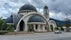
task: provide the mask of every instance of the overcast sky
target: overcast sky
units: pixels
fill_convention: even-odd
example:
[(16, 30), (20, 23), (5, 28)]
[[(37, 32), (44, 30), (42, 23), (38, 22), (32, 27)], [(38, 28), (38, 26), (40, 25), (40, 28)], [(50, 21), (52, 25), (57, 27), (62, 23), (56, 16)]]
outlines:
[(13, 13), (17, 13), (19, 9), (19, 8), (25, 4), (29, 3), (35, 6), (39, 12), (43, 13), (43, 8), (46, 4), (48, 6), (49, 10), (50, 18), (53, 18), (59, 20), (64, 20), (67, 16), (70, 20), (71, 18), (71, 0), (0, 0), (0, 17), (6, 18), (10, 16), (12, 12)]

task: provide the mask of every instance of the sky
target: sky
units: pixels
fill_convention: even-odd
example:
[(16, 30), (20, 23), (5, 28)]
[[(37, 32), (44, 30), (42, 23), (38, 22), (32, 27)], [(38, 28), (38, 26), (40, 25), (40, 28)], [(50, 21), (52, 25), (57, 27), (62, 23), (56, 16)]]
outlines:
[(25, 5), (23, 4), (28, 4), (28, 3), (33, 5), (34, 6), (35, 6), (38, 11), (39, 12), (43, 13), (43, 8), (46, 4), (48, 6), (49, 10), (49, 14), (50, 18), (54, 18), (55, 19), (64, 21), (66, 18), (71, 19), (71, 0), (0, 0), (0, 17), (6, 18), (10, 16), (12, 14), (17, 13), (21, 6)]

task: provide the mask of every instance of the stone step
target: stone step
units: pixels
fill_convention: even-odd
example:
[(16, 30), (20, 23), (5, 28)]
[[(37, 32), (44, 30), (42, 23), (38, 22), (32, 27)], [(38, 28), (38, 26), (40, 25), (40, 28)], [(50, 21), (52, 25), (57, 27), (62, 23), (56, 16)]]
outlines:
[(35, 32), (8, 32), (10, 33), (5, 33), (9, 35), (21, 34), (33, 34)]

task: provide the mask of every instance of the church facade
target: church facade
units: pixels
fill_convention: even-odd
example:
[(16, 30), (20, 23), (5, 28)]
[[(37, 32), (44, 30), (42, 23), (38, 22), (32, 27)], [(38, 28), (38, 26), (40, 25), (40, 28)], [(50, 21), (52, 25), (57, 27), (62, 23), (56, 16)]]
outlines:
[(43, 15), (37, 11), (35, 7), (33, 5), (29, 4), (26, 4), (24, 5), (20, 8), (18, 13), (17, 14), (13, 14), (9, 17), (6, 19), (6, 23), (9, 24), (13, 24), (14, 26), (14, 31), (16, 32), (20, 31), (29, 32), (30, 31), (41, 32), (54, 31), (55, 29), (53, 28), (57, 27), (55, 21), (51, 20), (49, 20), (49, 11), (47, 6), (44, 6), (43, 9)]

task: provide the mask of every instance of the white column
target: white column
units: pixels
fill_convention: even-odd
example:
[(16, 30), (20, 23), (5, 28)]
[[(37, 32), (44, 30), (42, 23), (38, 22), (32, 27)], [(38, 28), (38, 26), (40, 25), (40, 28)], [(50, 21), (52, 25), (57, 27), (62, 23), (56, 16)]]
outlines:
[(38, 31), (40, 31), (40, 23), (38, 26)]
[(43, 33), (45, 30), (45, 25), (43, 25), (42, 27), (43, 29)]
[(49, 24), (49, 31), (51, 31), (51, 26)]
[(66, 32), (66, 28), (64, 28), (65, 33)]
[(35, 24), (33, 24), (34, 28), (34, 31), (36, 31)]
[(27, 32), (28, 30), (28, 26), (26, 22), (25, 25), (24, 31)]

